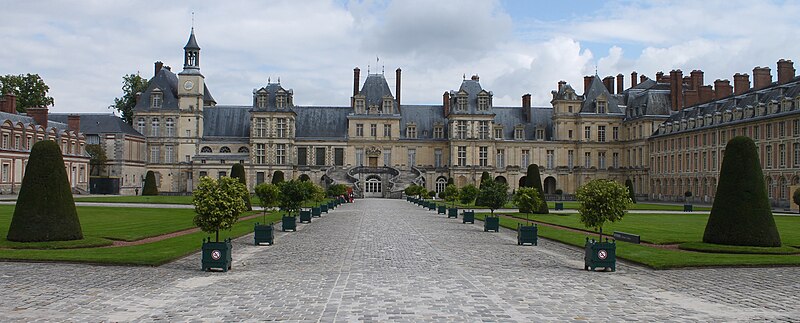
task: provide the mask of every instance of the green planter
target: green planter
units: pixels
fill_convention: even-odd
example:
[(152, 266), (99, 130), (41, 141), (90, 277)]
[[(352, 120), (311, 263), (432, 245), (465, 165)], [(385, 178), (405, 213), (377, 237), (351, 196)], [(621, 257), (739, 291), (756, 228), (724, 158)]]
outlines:
[(458, 213), (458, 209), (456, 208), (448, 208), (448, 218), (457, 218)]
[(520, 224), (518, 224), (517, 237), (518, 241), (518, 245), (523, 245), (529, 243), (534, 246), (538, 245), (538, 228), (536, 224), (531, 225), (527, 226)]
[(553, 209), (558, 210), (564, 210), (563, 203), (564, 202), (556, 202), (555, 204), (555, 208)]
[(231, 269), (232, 261), (231, 250), (232, 252), (232, 246), (230, 238), (229, 238), (222, 242), (210, 242), (210, 238), (203, 240), (202, 249), (202, 271), (209, 271), (212, 269), (221, 269), (224, 273)]
[(283, 216), (282, 219), (282, 231), (285, 232), (288, 230), (296, 231), (296, 217), (294, 216)]
[(435, 204), (437, 203), (431, 202), (428, 205), (428, 210), (432, 210), (430, 211), (436, 210), (437, 205)]
[(462, 212), (462, 219), (463, 219), (462, 223), (470, 223), (474, 224), (475, 219), (474, 210), (472, 211), (466, 211), (466, 210)]
[(329, 201), (327, 204), (328, 210), (334, 210), (336, 205), (335, 204), (333, 201)]
[(447, 210), (446, 206), (442, 205), (439, 205), (437, 210), (437, 214), (446, 214), (446, 208)]
[(499, 232), (499, 217), (493, 216), (487, 216), (484, 220), (484, 231), (486, 232), (490, 231)]
[(320, 211), (324, 213), (328, 213), (328, 205), (326, 204), (321, 204), (320, 207)]
[(693, 210), (693, 205), (689, 204), (684, 204), (683, 207), (684, 208), (684, 212), (692, 212)]
[(301, 210), (300, 213), (300, 220), (299, 218), (300, 223), (311, 223), (312, 215), (310, 210)]
[(615, 269), (616, 258), (615, 254), (616, 246), (614, 239), (610, 243), (607, 237), (605, 242), (590, 240), (587, 236), (585, 246), (585, 265), (584, 269), (593, 271), (597, 268), (604, 268), (605, 271), (610, 268), (613, 273)]
[(321, 208), (319, 207), (314, 207), (311, 209), (311, 213), (312, 217), (321, 217)]
[(266, 243), (270, 245), (274, 245), (274, 228), (273, 224), (268, 224), (262, 225), (256, 222), (254, 229), (254, 245), (260, 245)]

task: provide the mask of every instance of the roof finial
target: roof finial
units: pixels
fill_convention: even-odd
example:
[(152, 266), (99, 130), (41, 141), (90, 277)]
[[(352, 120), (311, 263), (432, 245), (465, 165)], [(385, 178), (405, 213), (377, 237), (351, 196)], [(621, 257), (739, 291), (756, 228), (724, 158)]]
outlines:
[(280, 78), (279, 76), (277, 80), (278, 84), (280, 84), (281, 80), (280, 82)]
[(462, 74), (462, 80), (465, 80), (466, 78), (465, 74), (466, 73)]
[(268, 77), (268, 84), (272, 83), (271, 82), (271, 77)]
[(194, 22), (194, 11), (192, 11), (191, 14), (191, 31), (193, 34)]
[(368, 63), (367, 75), (369, 75), (370, 71), (370, 66)]
[(598, 76), (598, 73), (597, 64), (595, 64), (595, 75)]

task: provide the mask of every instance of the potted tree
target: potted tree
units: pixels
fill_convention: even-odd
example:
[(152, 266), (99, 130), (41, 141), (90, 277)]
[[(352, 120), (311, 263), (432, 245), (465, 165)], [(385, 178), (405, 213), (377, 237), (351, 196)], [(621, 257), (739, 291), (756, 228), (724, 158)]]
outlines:
[(267, 243), (270, 245), (274, 244), (274, 225), (271, 223), (267, 224), (266, 219), (266, 210), (276, 205), (280, 195), (280, 191), (276, 185), (265, 183), (255, 186), (255, 193), (259, 200), (260, 205), (263, 209), (262, 213), (263, 217), (263, 224), (256, 222), (254, 229), (254, 241), (255, 245), (259, 245), (263, 243)]
[(202, 177), (199, 186), (193, 192), (193, 202), (196, 214), (192, 222), (203, 231), (209, 233), (215, 233), (215, 242), (211, 241), (210, 237), (203, 240), (202, 251), (202, 270), (219, 269), (226, 271), (231, 269), (232, 259), (231, 253), (232, 247), (230, 237), (222, 242), (219, 241), (219, 230), (229, 230), (236, 222), (241, 212), (246, 211), (246, 206), (242, 197), (246, 190), (245, 186), (235, 179), (228, 177), (222, 177), (218, 180), (208, 177)]
[(321, 202), (325, 199), (325, 192), (320, 186), (308, 181), (305, 182), (310, 183), (309, 187), (310, 191), (309, 195), (309, 199), (317, 205), (317, 206), (311, 208), (311, 213), (312, 217), (321, 217), (322, 210), (321, 206)]
[(448, 208), (448, 213), (447, 211), (448, 218), (457, 218), (458, 210), (455, 206), (455, 202), (458, 198), (459, 190), (454, 184), (450, 184), (445, 187), (444, 193), (445, 191), (445, 196), (446, 202), (450, 202), (452, 207)]
[(557, 189), (556, 188), (555, 193), (558, 197), (559, 200), (554, 203), (555, 205), (555, 210), (562, 210), (564, 209), (562, 199), (563, 201), (563, 190), (561, 189)]
[(315, 199), (315, 194), (318, 194), (314, 184), (309, 181), (299, 181), (299, 185), (301, 189), (302, 194), (298, 198), (300, 199), (301, 207), (299, 213), (300, 214), (299, 221), (301, 223), (311, 223), (312, 217), (312, 209), (302, 209), (302, 205), (307, 201)]
[[(468, 205), (472, 204), (475, 200), (479, 192), (477, 187), (471, 184), (462, 187), (459, 193), (459, 201), (463, 205)], [(470, 223), (474, 224), (474, 210), (464, 210), (462, 213), (462, 223)]]
[[(438, 204), (437, 207), (437, 214), (446, 214), (447, 212), (447, 208), (446, 204)], [(438, 194), (439, 198), (443, 199), (443, 200), (447, 201), (447, 192), (448, 191), (444, 190)]]
[[(540, 204), (544, 202), (539, 197), (539, 195), (535, 188), (527, 187), (521, 187), (516, 191), (513, 202), (521, 209), (532, 211), (533, 210), (537, 210), (541, 207)], [(530, 225), (529, 212), (526, 212), (526, 225), (518, 224), (517, 233), (518, 245), (523, 245), (527, 243), (534, 245), (538, 245), (538, 228), (536, 224)]]
[(305, 199), (306, 193), (301, 182), (295, 180), (291, 180), (286, 182), (281, 182), (277, 185), (280, 191), (279, 204), (283, 210), (287, 212), (282, 218), (282, 231), (293, 230), (291, 231), (296, 231), (296, 223), (297, 219), (295, 213), (299, 212)]
[(690, 205), (689, 198), (693, 197), (692, 196), (692, 192), (689, 190), (687, 190), (684, 194), (684, 199), (685, 197), (683, 208), (684, 206), (684, 212), (689, 212), (693, 211), (693, 207), (691, 203)]
[(491, 215), (486, 217), (484, 221), (484, 232), (491, 231), (499, 232), (499, 218), (494, 215), (494, 210), (501, 208), (508, 201), (508, 185), (503, 182), (497, 182), (490, 178), (482, 183), (477, 199), (481, 200), (491, 211)]
[(599, 232), (599, 240), (586, 238), (585, 247), (585, 270), (594, 270), (601, 267), (615, 271), (616, 258), (615, 257), (616, 245), (613, 239), (610, 243), (607, 237), (604, 243), (602, 239), (603, 235), (602, 227), (605, 222), (615, 222), (621, 220), (627, 208), (632, 202), (627, 188), (615, 181), (604, 179), (597, 179), (589, 182), (579, 188), (577, 192), (577, 199), (582, 203), (579, 207), (580, 222), (587, 228), (593, 228)]

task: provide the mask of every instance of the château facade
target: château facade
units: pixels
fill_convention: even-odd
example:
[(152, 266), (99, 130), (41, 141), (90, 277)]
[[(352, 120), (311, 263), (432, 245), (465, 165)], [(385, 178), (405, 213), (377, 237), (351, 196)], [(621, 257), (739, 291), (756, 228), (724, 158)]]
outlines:
[(545, 193), (573, 194), (579, 186), (597, 177), (632, 181), (637, 195), (654, 199), (677, 200), (689, 189), (697, 201), (712, 201), (726, 140), (737, 134), (751, 135), (762, 149), (762, 161), (774, 204), (786, 204), (789, 185), (797, 184), (800, 165), (800, 79), (795, 77), (791, 61), (780, 61), (778, 82), (772, 82), (768, 68), (759, 68), (754, 88), (745, 88), (741, 74), (735, 76), (736, 92), (726, 80), (716, 80), (714, 88), (703, 83), (703, 71), (695, 71), (685, 78), (678, 69), (667, 76), (660, 73), (653, 79), (631, 73), (631, 87), (624, 87), (624, 76), (609, 77), (585, 76), (582, 93), (563, 81), (558, 83), (549, 106), (533, 107), (529, 93), (522, 96), (519, 106), (494, 106), (493, 92), (482, 87), (479, 76), (465, 77), (455, 89), (444, 91), (441, 104), (413, 105), (401, 104), (402, 70), (395, 70), (393, 92), (384, 74), (368, 74), (362, 82), (359, 68), (355, 68), (350, 106), (295, 106), (293, 92), (278, 81), (253, 90), (252, 103), (244, 106), (216, 104), (200, 71), (200, 50), (193, 31), (184, 49), (184, 66), (177, 75), (159, 61), (147, 90), (140, 95), (134, 111), (134, 128), (146, 138), (146, 169), (155, 171), (160, 192), (191, 192), (201, 176), (226, 176), (234, 162), (244, 164), (250, 186), (270, 181), (275, 171), (282, 171), (288, 179), (306, 175), (318, 184), (344, 183), (353, 187), (358, 195), (394, 197), (412, 182), (440, 192), (451, 177), (458, 187), (478, 183), (484, 170), (516, 190), (524, 179), (528, 164), (539, 164)]

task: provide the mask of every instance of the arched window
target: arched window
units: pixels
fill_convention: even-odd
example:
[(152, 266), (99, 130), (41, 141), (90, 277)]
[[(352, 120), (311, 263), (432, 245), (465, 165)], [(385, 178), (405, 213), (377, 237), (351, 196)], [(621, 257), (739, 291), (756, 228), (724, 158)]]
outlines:
[(231, 151), (229, 147), (225, 146), (224, 146), (220, 148), (219, 152), (222, 153), (230, 153)]
[(212, 153), (212, 149), (210, 147), (206, 146), (205, 146), (201, 148), (201, 153)]
[(137, 129), (139, 133), (143, 134), (145, 133), (146, 123), (144, 118), (138, 118), (137, 123)]
[(167, 118), (165, 122), (166, 130), (166, 135), (167, 137), (171, 137), (175, 135), (175, 123), (173, 118)]
[(238, 153), (249, 153), (249, 149), (245, 146), (243, 146), (238, 149)]
[(157, 118), (153, 118), (151, 124), (151, 136), (159, 136), (159, 127), (160, 129), (159, 119)]
[(435, 189), (437, 193), (443, 192), (445, 188), (447, 183), (446, 179), (443, 177), (439, 177), (436, 181), (436, 187)]

